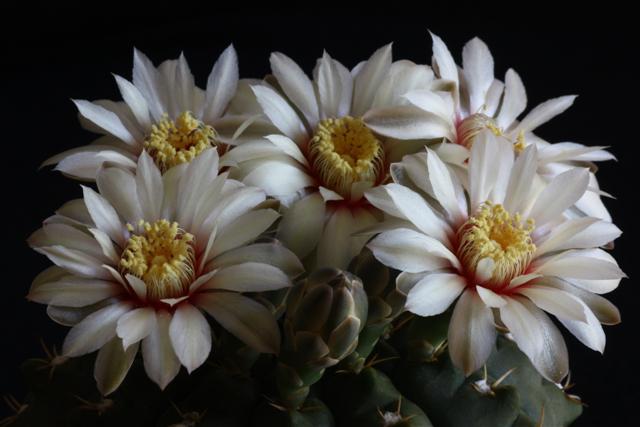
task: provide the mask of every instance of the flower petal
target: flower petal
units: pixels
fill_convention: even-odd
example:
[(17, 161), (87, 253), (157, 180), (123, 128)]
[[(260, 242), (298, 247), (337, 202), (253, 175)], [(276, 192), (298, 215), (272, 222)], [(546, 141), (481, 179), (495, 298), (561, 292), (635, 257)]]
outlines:
[(125, 314), (118, 320), (116, 330), (117, 336), (122, 339), (122, 345), (126, 350), (132, 345), (137, 343), (148, 336), (156, 327), (156, 317), (155, 310), (150, 307), (143, 307), (132, 310)]
[(217, 292), (209, 294), (202, 294), (198, 297), (197, 304), (206, 311), (219, 323), (226, 329), (255, 350), (265, 353), (278, 353), (280, 345), (280, 334), (278, 325), (272, 313), (262, 305), (251, 299), (233, 292)]
[(270, 57), (271, 69), (279, 84), (283, 91), (287, 96), (303, 114), (312, 128), (317, 124), (319, 117), (318, 104), (313, 86), (311, 81), (300, 67), (289, 57), (279, 52), (273, 52)]
[(481, 111), (482, 106), (484, 105), (488, 90), (494, 79), (494, 63), (493, 58), (486, 44), (476, 36), (464, 46), (462, 54), (463, 62), (463, 71), (469, 96), (469, 113), (473, 114)]
[(109, 281), (76, 277), (74, 276), (67, 276), (54, 281), (44, 283), (31, 290), (27, 297), (30, 300), (43, 304), (49, 304), (68, 307), (82, 307), (94, 304), (105, 299), (116, 295), (122, 291), (119, 285)]
[(354, 92), (351, 113), (354, 117), (361, 117), (371, 107), (377, 91), (390, 69), (392, 62), (392, 44), (387, 44), (376, 51), (362, 66), (357, 73), (354, 80)]
[(255, 240), (273, 224), (279, 216), (278, 212), (272, 209), (257, 209), (249, 212), (239, 217), (234, 221), (226, 226), (217, 236), (211, 249), (215, 255), (220, 254)]
[(556, 176), (542, 192), (537, 198), (528, 216), (534, 218), (538, 227), (559, 216), (568, 208), (581, 198), (584, 193), (587, 189), (589, 178), (588, 170), (583, 168), (573, 168)]
[(169, 335), (175, 352), (182, 365), (186, 367), (189, 373), (201, 366), (206, 360), (211, 350), (212, 344), (212, 339), (210, 326), (205, 318), (197, 308), (192, 305), (187, 303), (183, 303), (178, 306), (173, 315), (169, 328)]
[(260, 292), (274, 290), (292, 286), (291, 279), (280, 269), (270, 264), (255, 262), (243, 262), (243, 263), (222, 267), (211, 277), (209, 281), (200, 288), (199, 290), (220, 289), (238, 292)]
[(485, 305), (476, 292), (467, 289), (461, 296), (454, 308), (448, 331), (448, 347), (451, 358), (455, 365), (462, 369), (467, 376), (476, 371), (485, 363), (495, 346), (496, 334), (493, 316), (491, 309)]
[(405, 309), (413, 313), (422, 316), (430, 316), (439, 314), (448, 309), (453, 302), (464, 290), (466, 286), (466, 280), (457, 274), (447, 273), (434, 273), (426, 276), (414, 285), (408, 294)]
[(571, 106), (577, 96), (575, 95), (571, 95), (551, 99), (540, 104), (528, 113), (511, 133), (517, 135), (520, 131), (527, 133), (537, 128), (537, 127), (563, 112)]
[(271, 88), (264, 86), (251, 86), (254, 93), (265, 114), (273, 124), (277, 128), (285, 135), (299, 144), (303, 143), (308, 138), (303, 124), (297, 114), (287, 102)]
[(527, 96), (524, 86), (520, 77), (513, 69), (508, 69), (505, 78), (505, 83), (504, 96), (500, 110), (496, 119), (498, 126), (503, 129), (507, 129), (525, 109), (527, 104)]
[(205, 123), (210, 123), (222, 116), (233, 96), (235, 94), (239, 79), (238, 62), (238, 57), (233, 45), (229, 45), (222, 53), (214, 65), (208, 77), (204, 104), (203, 108), (202, 119)]
[(116, 390), (124, 380), (134, 361), (138, 350), (138, 344), (132, 346), (125, 350), (123, 347), (122, 342), (118, 337), (114, 337), (104, 346), (99, 351), (95, 362), (94, 371), (94, 377), (97, 383), (98, 389), (103, 396), (107, 396)]
[(455, 139), (450, 125), (446, 120), (434, 113), (426, 111), (411, 105), (404, 106), (396, 106), (371, 110), (367, 111), (362, 118), (368, 127), (374, 131), (382, 135), (403, 140), (447, 138), (451, 141)]
[(123, 248), (125, 242), (124, 233), (124, 227), (116, 211), (113, 207), (107, 200), (92, 189), (88, 187), (82, 186), (85, 203), (93, 221), (98, 228), (106, 233)]
[(316, 246), (320, 239), (324, 225), (325, 211), (325, 203), (319, 193), (313, 193), (293, 203), (288, 209), (284, 211), (278, 230), (278, 239), (282, 241), (285, 246), (290, 249), (301, 259), (306, 257)]
[(73, 100), (81, 115), (95, 125), (127, 144), (135, 146), (137, 142), (135, 138), (123, 123), (120, 117), (115, 113), (97, 104), (84, 100)]
[(180, 370), (180, 362), (174, 351), (169, 334), (169, 327), (171, 320), (171, 315), (167, 312), (161, 311), (157, 313), (157, 321), (155, 327), (147, 337), (142, 342), (142, 351), (145, 370), (150, 379), (154, 381), (162, 390), (173, 380)]

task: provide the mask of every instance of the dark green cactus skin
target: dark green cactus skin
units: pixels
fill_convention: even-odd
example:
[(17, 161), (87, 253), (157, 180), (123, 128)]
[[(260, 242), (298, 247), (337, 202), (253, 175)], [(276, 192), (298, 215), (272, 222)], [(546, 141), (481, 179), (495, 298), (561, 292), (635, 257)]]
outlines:
[[(351, 266), (362, 278), (362, 287), (346, 296), (344, 286), (359, 286), (360, 280), (348, 273), (324, 273), (313, 277), (330, 286), (331, 292), (321, 285), (324, 309), (309, 302), (302, 303), (306, 288), (294, 287), (288, 295), (287, 314), (283, 311), (285, 293), (266, 295), (265, 302), (279, 315), (284, 331), (282, 352), (279, 356), (260, 355), (214, 324), (214, 350), (208, 361), (190, 375), (183, 370), (163, 392), (147, 378), (139, 356), (121, 387), (106, 399), (99, 395), (93, 377), (94, 355), (69, 360), (56, 368), (52, 375), (44, 360), (26, 361), (22, 368), (28, 392), (21, 413), (10, 423), (0, 422), (0, 426), (35, 427), (138, 426), (295, 427), (430, 427), (559, 427), (568, 425), (582, 413), (581, 403), (541, 377), (512, 341), (500, 336), (486, 366), (486, 387), (480, 387), (485, 376), (483, 369), (467, 378), (452, 363), (445, 347), (450, 313), (423, 319), (401, 311), (403, 301), (393, 286), (393, 273), (379, 266), (369, 256)], [(350, 322), (360, 319), (363, 324), (354, 335), (348, 328), (339, 328), (346, 319)], [(493, 383), (514, 367), (498, 386)], [(324, 319), (310, 316), (315, 311), (324, 313)]]

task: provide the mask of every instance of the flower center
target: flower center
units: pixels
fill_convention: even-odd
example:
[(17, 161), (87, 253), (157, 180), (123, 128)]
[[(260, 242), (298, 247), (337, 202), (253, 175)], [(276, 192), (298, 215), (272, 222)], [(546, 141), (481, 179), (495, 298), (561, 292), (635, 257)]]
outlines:
[(216, 132), (213, 127), (206, 125), (195, 118), (189, 111), (180, 114), (175, 121), (171, 120), (165, 115), (159, 123), (152, 126), (152, 130), (144, 142), (144, 147), (154, 159), (157, 165), (163, 172), (176, 165), (190, 161), (206, 149), (215, 145)]
[(458, 256), (468, 274), (475, 276), (478, 264), (482, 259), (490, 258), (494, 264), (492, 275), (483, 285), (493, 288), (500, 288), (509, 284), (510, 280), (524, 272), (530, 263), (536, 248), (530, 236), (534, 228), (533, 220), (527, 220), (524, 224), (519, 214), (512, 215), (504, 209), (502, 205), (485, 202), (476, 215), (471, 217), (459, 228), (457, 233), (459, 242), (458, 251)]
[(481, 113), (476, 113), (466, 118), (459, 123), (457, 129), (457, 143), (470, 149), (472, 146), (476, 136), (484, 129), (489, 129), (497, 136), (503, 136), (503, 130), (497, 125), (493, 119)]
[[(176, 222), (171, 223), (163, 219), (152, 223), (140, 221), (137, 228), (143, 232), (131, 236), (128, 241), (120, 259), (120, 265), (124, 274), (131, 274), (143, 280), (147, 287), (147, 297), (155, 300), (167, 298), (175, 298), (184, 295), (194, 274), (194, 251), (193, 246), (194, 236), (181, 230)], [(133, 232), (133, 227), (128, 225), (129, 229)]]
[(346, 116), (339, 119), (324, 119), (318, 125), (315, 133), (309, 144), (309, 156), (313, 168), (323, 185), (345, 197), (349, 197), (351, 193), (351, 185), (357, 182), (368, 182), (375, 183), (384, 167), (384, 151), (381, 143), (366, 126), (361, 119)]

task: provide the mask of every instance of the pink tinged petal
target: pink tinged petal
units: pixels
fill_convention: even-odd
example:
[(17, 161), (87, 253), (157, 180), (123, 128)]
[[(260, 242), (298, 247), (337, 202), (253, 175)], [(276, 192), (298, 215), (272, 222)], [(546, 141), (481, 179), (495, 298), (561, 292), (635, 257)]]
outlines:
[(274, 290), (288, 287), (292, 285), (290, 278), (280, 269), (269, 264), (256, 262), (244, 262), (242, 263), (219, 268), (215, 274), (213, 274), (206, 284), (200, 287), (200, 290), (219, 289), (240, 292), (260, 292)]
[(476, 139), (471, 149), (470, 160), (468, 168), (470, 191), (471, 212), (475, 212), (481, 204), (488, 200), (490, 194), (494, 187), (500, 166), (496, 166), (495, 162), (500, 153), (498, 144), (495, 136), (490, 130), (482, 130), (476, 137)]
[(155, 309), (148, 307), (144, 307), (130, 311), (122, 316), (117, 322), (116, 333), (118, 337), (122, 339), (122, 345), (125, 350), (147, 337), (156, 328), (156, 318)]
[(527, 147), (523, 153), (518, 156), (513, 166), (506, 192), (504, 202), (505, 209), (509, 212), (522, 212), (529, 197), (531, 190), (531, 185), (536, 174), (537, 166), (537, 150), (536, 145), (532, 144)]
[(528, 286), (517, 289), (517, 293), (525, 296), (531, 300), (538, 307), (560, 319), (564, 319), (573, 320), (586, 323), (587, 319), (585, 313), (584, 306), (578, 298), (569, 293), (559, 289), (534, 283), (532, 286)]
[(396, 106), (371, 110), (367, 111), (362, 118), (369, 128), (382, 135), (403, 140), (446, 138), (450, 140), (454, 140), (454, 134), (449, 122), (436, 114), (421, 109), (411, 105), (405, 106)]
[(439, 241), (414, 230), (400, 228), (383, 232), (373, 239), (367, 246), (379, 261), (386, 265), (399, 270), (411, 273), (417, 273), (455, 266), (459, 264), (454, 255)]
[(253, 241), (269, 228), (276, 220), (279, 216), (278, 212), (272, 209), (258, 209), (247, 213), (241, 216), (231, 223), (226, 226), (221, 233), (219, 233), (214, 242), (212, 247), (213, 253), (220, 254)]
[(458, 199), (458, 193), (461, 191), (460, 184), (452, 178), (451, 173), (447, 167), (438, 156), (435, 152), (427, 148), (427, 156), (428, 178), (434, 195), (436, 199), (448, 212), (454, 223), (461, 221), (466, 214), (462, 209)]
[(541, 125), (545, 123), (554, 117), (562, 113), (572, 105), (577, 95), (570, 95), (551, 99), (540, 104), (528, 113), (511, 133), (515, 135), (521, 131), (526, 133), (532, 131)]
[[(433, 52), (433, 65), (437, 68), (439, 77), (454, 83), (456, 88), (455, 90), (456, 98), (458, 93), (458, 68), (450, 52), (441, 38), (430, 32), (433, 42), (432, 48)], [(458, 103), (458, 99), (454, 100)]]
[(278, 325), (272, 313), (262, 305), (251, 299), (233, 292), (218, 292), (207, 294), (201, 294), (197, 300), (197, 305), (204, 309), (223, 327), (252, 348), (260, 352), (278, 354), (280, 345), (280, 334)]
[(487, 288), (480, 286), (476, 286), (477, 293), (480, 298), (484, 304), (488, 307), (495, 308), (499, 308), (507, 304), (507, 300), (503, 297), (497, 294), (491, 290)]
[(58, 245), (34, 248), (35, 251), (45, 255), (55, 264), (74, 274), (84, 277), (102, 279), (108, 280), (112, 278), (111, 274), (102, 266), (102, 261), (81, 251), (71, 249)]
[(155, 326), (150, 333), (142, 342), (142, 351), (145, 370), (150, 379), (163, 389), (173, 380), (180, 370), (180, 362), (174, 351), (169, 334), (169, 327), (172, 316), (165, 311), (157, 312), (157, 321)]
[(408, 294), (405, 309), (413, 313), (422, 316), (430, 316), (440, 314), (447, 310), (459, 295), (463, 292), (466, 287), (466, 280), (457, 274), (445, 273), (434, 273), (426, 276), (421, 280), (415, 284)]
[(189, 373), (201, 366), (206, 360), (212, 348), (212, 340), (210, 327), (206, 319), (197, 308), (190, 304), (186, 303), (179, 305), (173, 315), (169, 329), (169, 333), (174, 350), (182, 365), (186, 367)]
[(485, 103), (487, 93), (494, 79), (494, 63), (493, 58), (487, 46), (483, 41), (476, 37), (470, 41), (464, 46), (462, 54), (463, 62), (463, 74), (465, 78), (469, 95), (469, 113), (473, 114), (481, 111)]
[(65, 356), (74, 357), (93, 352), (101, 347), (116, 335), (116, 326), (119, 318), (131, 310), (131, 304), (122, 302), (109, 305), (89, 315), (71, 329), (65, 339), (63, 346), (63, 353)]
[(492, 277), (495, 266), (495, 262), (491, 257), (486, 257), (479, 260), (476, 266), (475, 275), (474, 279), (475, 279), (476, 284), (481, 284), (487, 281)]
[(27, 296), (28, 300), (43, 304), (49, 304), (74, 308), (87, 306), (98, 302), (121, 293), (122, 290), (119, 285), (112, 282), (102, 280), (81, 278), (72, 276), (66, 276), (54, 281), (40, 284), (32, 289)]
[(299, 144), (303, 143), (308, 137), (303, 124), (297, 114), (289, 104), (279, 94), (269, 87), (263, 86), (250, 86), (265, 114), (273, 124), (277, 128), (285, 135)]
[(139, 143), (127, 128), (118, 115), (97, 104), (84, 100), (73, 100), (80, 114), (85, 118), (109, 134), (114, 136), (125, 143), (131, 145), (135, 146)]
[(532, 280), (537, 278), (542, 277), (542, 275), (537, 273), (532, 273), (534, 274), (527, 274), (519, 276), (516, 277), (512, 279), (506, 289), (508, 290), (511, 289), (518, 287)]
[(273, 243), (257, 243), (231, 250), (214, 259), (212, 263), (212, 268), (220, 268), (247, 262), (253, 262), (273, 265), (281, 270), (290, 277), (296, 277), (304, 272), (304, 267), (296, 255), (282, 244), (278, 242)]
[(335, 192), (324, 187), (320, 186), (318, 189), (322, 197), (325, 202), (331, 201), (344, 200), (342, 196)]
[(318, 244), (316, 266), (317, 268), (330, 267), (346, 269), (354, 255), (351, 250), (353, 237), (352, 236), (357, 230), (351, 210), (346, 208), (340, 208), (329, 214)]
[(284, 245), (293, 251), (298, 257), (303, 258), (307, 256), (316, 246), (320, 239), (324, 225), (325, 211), (325, 203), (319, 193), (313, 193), (293, 203), (284, 213), (278, 228), (278, 239), (282, 241)]
[(438, 216), (420, 195), (406, 187), (396, 184), (387, 184), (384, 187), (398, 211), (402, 214), (402, 218), (407, 219), (419, 229), (426, 234), (448, 244), (449, 241), (448, 236), (453, 232), (448, 224)]
[(363, 116), (373, 103), (377, 91), (387, 75), (391, 67), (392, 61), (392, 44), (387, 44), (376, 51), (362, 66), (358, 71), (354, 81), (354, 92), (351, 113), (355, 117)]
[(233, 96), (235, 94), (239, 79), (238, 62), (238, 57), (233, 45), (229, 45), (220, 56), (214, 65), (208, 77), (202, 116), (204, 122), (209, 123), (222, 116)]
[(140, 203), (142, 214), (145, 220), (149, 222), (153, 222), (160, 218), (161, 211), (163, 203), (164, 191), (163, 182), (160, 171), (151, 157), (146, 151), (143, 151), (138, 160), (138, 165), (136, 177), (136, 183), (137, 195)]
[(187, 295), (187, 299), (191, 295), (195, 293), (213, 277), (217, 272), (217, 268), (216, 270), (210, 271), (206, 273), (201, 275), (189, 285), (189, 295)]
[(270, 57), (271, 69), (280, 86), (289, 99), (293, 102), (303, 114), (312, 128), (317, 124), (319, 118), (318, 105), (313, 85), (311, 81), (300, 67), (289, 57), (279, 52), (273, 52)]
[(560, 332), (547, 315), (538, 308), (531, 302), (523, 298), (509, 298), (509, 303), (505, 306), (500, 308), (501, 319), (508, 328), (521, 351), (525, 353), (542, 376), (555, 383), (559, 382), (568, 374), (568, 357), (566, 345)]
[(110, 203), (103, 197), (90, 188), (82, 186), (85, 204), (96, 227), (109, 235), (109, 237), (122, 247), (125, 242), (124, 233), (125, 229), (116, 211)]
[(139, 90), (132, 83), (118, 75), (113, 74), (123, 99), (133, 114), (137, 122), (146, 130), (150, 130), (152, 123), (149, 112), (149, 108), (147, 102)]
[(528, 216), (536, 220), (536, 227), (540, 227), (549, 221), (555, 219), (582, 197), (587, 188), (589, 177), (588, 170), (583, 168), (573, 168), (556, 176), (548, 185), (537, 198)]
[(509, 69), (506, 74), (505, 79), (505, 87), (503, 100), (497, 118), (496, 118), (498, 126), (503, 129), (507, 129), (525, 109), (527, 104), (527, 96), (524, 86), (520, 77), (513, 69)]
[(118, 388), (125, 378), (133, 363), (139, 347), (137, 344), (125, 350), (120, 339), (115, 337), (99, 350), (94, 367), (94, 377), (96, 381), (98, 390), (104, 397), (112, 393)]
[(486, 306), (476, 292), (467, 289), (462, 295), (455, 306), (448, 330), (448, 348), (453, 363), (464, 371), (467, 376), (476, 371), (485, 363), (495, 346), (496, 332), (492, 310)]
[(135, 276), (131, 274), (126, 274), (127, 281), (131, 288), (139, 299), (146, 302), (147, 290), (146, 285), (144, 281)]

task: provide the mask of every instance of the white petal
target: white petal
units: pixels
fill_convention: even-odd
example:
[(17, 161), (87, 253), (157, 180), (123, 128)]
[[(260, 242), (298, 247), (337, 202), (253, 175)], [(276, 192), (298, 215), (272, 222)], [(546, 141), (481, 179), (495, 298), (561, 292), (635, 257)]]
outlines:
[(101, 170), (97, 177), (97, 185), (101, 194), (128, 223), (135, 224), (143, 217), (137, 193), (134, 174), (128, 171), (118, 167), (109, 167)]
[(500, 309), (501, 318), (513, 336), (518, 346), (529, 358), (540, 374), (547, 379), (555, 383), (559, 382), (568, 374), (568, 358), (566, 345), (562, 336), (551, 320), (539, 309), (534, 304), (523, 298), (509, 298), (509, 303)]
[(131, 274), (126, 274), (126, 278), (129, 285), (132, 289), (137, 297), (142, 301), (146, 301), (147, 295), (147, 287), (145, 282), (139, 278)]
[(445, 80), (451, 81), (455, 84), (456, 104), (458, 101), (457, 97), (458, 91), (458, 68), (451, 54), (442, 39), (434, 34), (430, 32), (433, 42), (432, 48), (433, 52), (433, 62), (438, 71), (439, 77)]
[(93, 228), (89, 229), (89, 230), (102, 249), (102, 253), (106, 259), (115, 265), (120, 261), (120, 257), (118, 254), (113, 242), (107, 234), (101, 230)]
[(422, 316), (430, 316), (439, 314), (447, 310), (450, 306), (466, 287), (466, 280), (457, 274), (445, 273), (435, 273), (426, 276), (421, 280), (410, 290), (408, 294), (405, 308), (412, 313)]
[(169, 327), (171, 320), (171, 315), (165, 311), (157, 312), (157, 319), (156, 326), (146, 338), (142, 341), (142, 351), (145, 370), (150, 379), (154, 381), (162, 390), (173, 380), (180, 370), (180, 362), (174, 351), (169, 334)]
[(456, 263), (455, 256), (439, 241), (416, 231), (401, 228), (381, 233), (367, 245), (373, 252), (376, 258), (386, 265), (404, 272), (416, 273), (450, 267)]
[(349, 72), (339, 63), (331, 58), (327, 52), (323, 52), (323, 56), (319, 61), (317, 82), (322, 118), (339, 117), (346, 114), (351, 102), (353, 87), (353, 82)]
[(384, 187), (397, 209), (401, 212), (402, 216), (410, 221), (420, 230), (426, 234), (448, 244), (448, 237), (452, 232), (449, 226), (440, 218), (435, 213), (432, 209), (421, 196), (408, 188), (395, 184), (387, 184)]
[(81, 115), (95, 125), (129, 145), (137, 145), (137, 142), (135, 138), (123, 123), (119, 116), (114, 113), (99, 105), (83, 100), (73, 100)]
[(211, 330), (207, 321), (200, 311), (192, 305), (187, 303), (183, 303), (178, 306), (173, 315), (169, 329), (169, 333), (174, 350), (182, 365), (186, 367), (189, 373), (201, 366), (206, 360), (211, 350), (212, 344)]
[(354, 81), (354, 92), (351, 113), (356, 117), (362, 116), (371, 106), (375, 97), (376, 92), (390, 69), (392, 60), (391, 44), (387, 44), (379, 49), (362, 65), (357, 74)]
[(448, 330), (448, 347), (451, 358), (455, 365), (462, 369), (467, 376), (479, 369), (486, 361), (495, 346), (496, 333), (493, 316), (491, 309), (485, 305), (476, 292), (467, 289), (462, 295), (455, 306)]
[(497, 294), (490, 289), (480, 286), (476, 286), (477, 293), (482, 301), (486, 306), (494, 308), (498, 308), (503, 306), (507, 304), (507, 300), (501, 296)]
[(165, 89), (160, 87), (159, 76), (157, 71), (149, 59), (141, 52), (134, 48), (133, 83), (140, 91), (146, 99), (150, 110), (153, 116), (156, 121), (160, 120), (164, 113), (168, 113), (163, 101), (161, 92)]
[(252, 262), (268, 264), (275, 266), (291, 277), (296, 277), (304, 272), (304, 268), (296, 255), (282, 244), (277, 243), (257, 243), (250, 245), (237, 248), (229, 251), (214, 259), (212, 265), (213, 268), (219, 268), (239, 264), (246, 262)]
[(212, 317), (226, 329), (255, 350), (265, 353), (278, 353), (280, 345), (280, 334), (278, 325), (272, 313), (262, 305), (255, 301), (239, 294), (231, 292), (218, 292), (209, 294), (201, 294), (198, 298), (198, 305), (207, 311)]
[(369, 128), (378, 133), (385, 136), (404, 140), (419, 139), (425, 139), (448, 138), (450, 141), (455, 139), (450, 124), (443, 118), (433, 113), (426, 111), (414, 106), (408, 105), (406, 106), (398, 106), (372, 110), (367, 111), (362, 118)]
[(620, 269), (615, 262), (597, 258), (589, 255), (578, 252), (562, 254), (545, 261), (538, 267), (534, 269), (535, 273), (563, 278), (570, 278), (592, 280), (609, 280), (622, 278), (627, 276)]
[(527, 297), (540, 308), (554, 315), (560, 319), (565, 319), (586, 322), (587, 320), (583, 306), (579, 299), (571, 294), (562, 290), (534, 283), (530, 286), (519, 287), (517, 290), (518, 293)]
[(123, 248), (125, 242), (124, 233), (124, 227), (116, 211), (110, 203), (103, 197), (90, 188), (82, 186), (85, 203), (93, 221), (98, 228), (106, 233)]
[(575, 336), (585, 345), (590, 348), (601, 353), (604, 352), (606, 341), (606, 336), (600, 323), (591, 310), (585, 305), (584, 308), (587, 321), (585, 322), (559, 318), (560, 322)]
[(205, 285), (200, 288), (201, 290), (210, 289), (220, 289), (239, 292), (260, 292), (279, 289), (293, 285), (288, 276), (280, 269), (270, 264), (254, 262), (245, 262), (220, 268), (218, 270)]
[(330, 267), (346, 269), (353, 256), (351, 249), (352, 243), (352, 234), (357, 230), (352, 213), (349, 209), (341, 208), (330, 213), (325, 225), (317, 247), (317, 257), (316, 268)]
[(38, 303), (55, 305), (69, 307), (82, 307), (90, 305), (116, 295), (123, 291), (118, 285), (112, 282), (101, 280), (82, 278), (71, 276), (67, 276), (54, 281), (44, 283), (31, 290), (27, 297), (28, 299)]
[(107, 270), (102, 267), (102, 261), (81, 251), (71, 249), (58, 245), (44, 247), (37, 247), (33, 249), (45, 255), (55, 264), (74, 274), (84, 277), (110, 280), (112, 276)]
[(70, 153), (64, 156), (53, 170), (59, 171), (66, 175), (82, 180), (87, 180), (92, 181), (96, 179), (96, 175), (107, 160), (112, 164), (126, 168), (135, 167), (135, 163), (131, 160), (129, 155), (111, 148), (105, 149), (93, 150), (91, 146), (87, 146), (86, 150)]
[(118, 337), (122, 339), (122, 345), (126, 350), (132, 345), (137, 343), (148, 336), (156, 327), (156, 318), (155, 309), (148, 307), (133, 309), (118, 319), (116, 331)]
[(466, 82), (469, 95), (469, 112), (472, 114), (480, 112), (485, 102), (487, 93), (494, 79), (493, 70), (494, 67), (493, 58), (487, 46), (483, 41), (476, 37), (470, 41), (464, 46), (462, 54), (463, 62), (463, 72)]
[(274, 209), (258, 209), (247, 213), (239, 217), (234, 221), (226, 226), (218, 235), (215, 240), (212, 247), (213, 254), (221, 254), (228, 250), (233, 249), (252, 241), (257, 238), (272, 225), (279, 215)]
[(521, 131), (526, 132), (532, 131), (542, 124), (548, 121), (554, 117), (562, 113), (572, 105), (576, 97), (575, 95), (571, 95), (551, 99), (540, 104), (528, 113), (511, 133), (515, 135)]
[(286, 101), (272, 89), (264, 86), (251, 86), (254, 93), (265, 114), (276, 127), (284, 134), (295, 141), (300, 144), (306, 140), (307, 136), (304, 126), (297, 114), (292, 107), (288, 105)]
[(273, 52), (270, 57), (271, 69), (279, 84), (286, 95), (298, 108), (303, 114), (312, 128), (315, 127), (319, 117), (317, 100), (311, 80), (307, 77), (303, 70), (290, 58), (283, 54), (278, 52)]
[(103, 396), (107, 396), (116, 390), (120, 385), (126, 376), (134, 361), (138, 350), (138, 345), (133, 346), (125, 350), (122, 345), (122, 341), (119, 338), (115, 337), (99, 350), (95, 363), (94, 374), (98, 389)]
[(481, 204), (488, 200), (490, 194), (495, 184), (499, 166), (497, 168), (494, 162), (499, 156), (499, 150), (496, 138), (490, 130), (483, 130), (477, 137), (471, 149), (470, 160), (468, 169), (470, 190), (471, 211), (475, 212)]
[(504, 206), (508, 212), (522, 212), (525, 206), (528, 201), (531, 190), (531, 186), (535, 176), (537, 167), (537, 150), (535, 144), (530, 144), (523, 153), (518, 156), (513, 166), (506, 192)]
[(152, 124), (150, 116), (147, 102), (139, 90), (132, 83), (118, 75), (114, 75), (117, 84), (123, 99), (131, 110), (131, 111), (140, 125), (145, 129), (150, 129)]
[(316, 246), (319, 241), (324, 226), (325, 208), (325, 203), (319, 193), (313, 193), (297, 201), (289, 208), (284, 213), (278, 228), (278, 239), (280, 240), (300, 258), (306, 257)]
[(438, 93), (431, 90), (421, 89), (423, 90), (416, 90), (406, 93), (404, 96), (410, 103), (426, 111), (433, 113), (446, 120), (450, 120), (455, 116), (454, 107), (451, 99), (448, 93)]
[(427, 155), (428, 177), (433, 193), (436, 199), (447, 211), (454, 222), (458, 222), (465, 216), (466, 212), (463, 212), (459, 203), (458, 194), (461, 190), (459, 183), (454, 182), (449, 170), (435, 152), (427, 148)]
[(549, 234), (540, 242), (536, 242), (536, 252), (535, 256), (538, 257), (546, 253), (559, 250), (589, 248), (603, 246), (619, 237), (622, 232), (619, 228), (612, 223), (589, 217), (570, 219), (553, 228)]
[(538, 227), (559, 216), (568, 208), (581, 198), (587, 188), (589, 177), (588, 170), (583, 168), (573, 168), (555, 177), (537, 198), (528, 216), (534, 218)]
[(245, 184), (255, 186), (261, 188), (269, 195), (278, 197), (294, 194), (298, 191), (315, 184), (315, 180), (298, 166), (289, 164), (286, 162), (274, 160), (270, 161), (264, 160), (256, 167), (242, 180)]
[(118, 303), (109, 305), (91, 314), (84, 319), (70, 330), (65, 339), (63, 346), (63, 355), (71, 357), (80, 356), (97, 350), (110, 340), (116, 333), (116, 326), (119, 318), (131, 309), (131, 305), (127, 303)]
[(288, 155), (306, 167), (308, 165), (307, 161), (300, 149), (293, 140), (283, 135), (268, 135), (264, 137), (272, 143), (272, 144), (281, 149), (284, 153)]
[(142, 213), (145, 220), (149, 222), (156, 221), (160, 216), (163, 202), (164, 190), (163, 183), (160, 171), (151, 157), (146, 151), (143, 151), (138, 160), (138, 165), (136, 177), (136, 187)]
[(506, 74), (505, 79), (505, 85), (504, 96), (500, 110), (500, 111), (496, 119), (498, 126), (503, 129), (507, 129), (525, 109), (527, 104), (527, 98), (524, 86), (520, 77), (513, 69), (509, 69)]
[(205, 123), (210, 123), (214, 120), (222, 116), (237, 88), (239, 76), (237, 54), (233, 45), (229, 45), (220, 56), (214, 65), (207, 81), (205, 100), (202, 118)]

